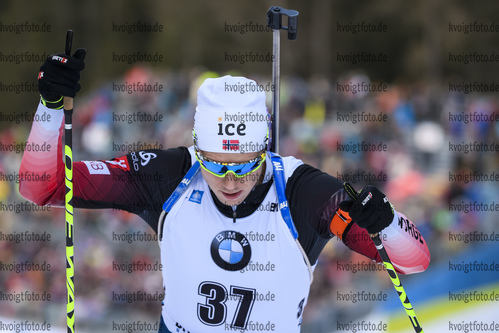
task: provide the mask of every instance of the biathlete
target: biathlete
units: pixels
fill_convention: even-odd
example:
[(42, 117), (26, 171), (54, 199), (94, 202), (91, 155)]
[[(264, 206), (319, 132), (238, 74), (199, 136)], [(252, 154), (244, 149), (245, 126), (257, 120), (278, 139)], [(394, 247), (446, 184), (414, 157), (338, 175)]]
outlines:
[[(254, 81), (241, 77), (224, 76), (205, 80), (198, 90), (193, 132), (193, 146), (160, 150), (135, 151), (123, 156), (108, 160), (75, 162), (73, 168), (73, 206), (81, 208), (119, 208), (138, 215), (158, 234), (165, 296), (161, 319), (161, 332), (219, 332), (227, 330), (258, 330), (260, 324), (271, 325), (272, 331), (285, 333), (300, 332), (303, 309), (307, 302), (314, 267), (323, 248), (332, 237), (339, 237), (347, 247), (377, 262), (382, 261), (369, 235), (380, 233), (384, 245), (398, 273), (409, 274), (423, 271), (429, 266), (430, 254), (426, 243), (416, 227), (407, 217), (393, 209), (385, 195), (375, 186), (365, 186), (355, 201), (349, 198), (341, 181), (293, 157), (281, 157), (268, 151), (268, 114), (263, 91), (234, 92), (225, 87), (239, 85), (257, 85)], [(49, 56), (41, 68), (38, 77), (41, 99), (36, 113), (51, 115), (50, 120), (33, 122), (28, 142), (44, 142), (58, 148), (47, 152), (25, 151), (20, 168), (21, 175), (26, 172), (52, 175), (39, 182), (20, 181), (20, 192), (27, 199), (39, 205), (64, 206), (64, 167), (61, 145), (63, 126), (62, 96), (74, 97), (79, 90), (80, 71), (84, 68), (85, 49), (78, 49), (73, 56), (58, 54)], [(271, 301), (256, 296), (269, 294), (274, 296)]]

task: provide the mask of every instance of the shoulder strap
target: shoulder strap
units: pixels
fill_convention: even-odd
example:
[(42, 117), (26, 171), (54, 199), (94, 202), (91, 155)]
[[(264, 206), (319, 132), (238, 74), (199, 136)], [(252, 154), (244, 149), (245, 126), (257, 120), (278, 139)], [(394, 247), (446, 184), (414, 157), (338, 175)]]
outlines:
[(191, 167), (186, 174), (182, 180), (171, 195), (163, 205), (162, 208), (164, 211), (168, 213), (181, 196), (186, 190), (190, 184), (192, 180), (197, 174), (199, 172), (200, 166), (197, 160)]
[(298, 233), (295, 226), (291, 216), (287, 199), (285, 195), (285, 183), (284, 168), (282, 163), (282, 159), (280, 156), (270, 152), (271, 160), (273, 167), (276, 190), (279, 204), (279, 209), (284, 220), (295, 240), (298, 238)]
[(310, 281), (311, 284), (313, 280), (313, 273), (311, 265), (307, 255), (301, 245), (298, 239), (298, 233), (295, 226), (290, 213), (289, 206), (287, 199), (285, 195), (285, 184), (286, 184), (282, 159), (280, 156), (275, 154), (276, 153), (269, 152), (273, 168), (275, 183), (276, 190), (279, 204), (279, 209), (281, 213), (282, 217), (291, 233), (297, 245), (301, 252), (309, 273)]
[(181, 181), (174, 191), (162, 206), (163, 211), (160, 216), (158, 223), (158, 241), (162, 241), (162, 236), (164, 217), (171, 209), (173, 206), (183, 194), (192, 181), (192, 179), (196, 176), (200, 169), (200, 165), (197, 160), (191, 167)]

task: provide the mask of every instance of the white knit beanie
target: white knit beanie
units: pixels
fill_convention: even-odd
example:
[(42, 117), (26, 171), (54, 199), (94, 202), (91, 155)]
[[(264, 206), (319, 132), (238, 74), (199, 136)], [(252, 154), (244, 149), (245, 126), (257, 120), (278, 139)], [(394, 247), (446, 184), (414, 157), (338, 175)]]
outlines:
[(265, 102), (266, 98), (263, 87), (252, 80), (242, 77), (233, 77), (229, 75), (219, 78), (207, 78), (198, 89), (196, 111), (194, 119), (194, 141), (200, 150), (219, 153), (238, 153), (259, 152), (267, 148), (269, 119), (270, 119)]

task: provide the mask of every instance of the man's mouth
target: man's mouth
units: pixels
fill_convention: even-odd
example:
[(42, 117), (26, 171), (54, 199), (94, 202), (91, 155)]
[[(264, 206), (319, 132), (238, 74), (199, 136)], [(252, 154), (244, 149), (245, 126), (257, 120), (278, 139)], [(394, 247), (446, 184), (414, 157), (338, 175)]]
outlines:
[(242, 191), (241, 189), (240, 191), (232, 193), (228, 193), (223, 191), (221, 191), (225, 199), (229, 200), (233, 200), (238, 198), (241, 195)]

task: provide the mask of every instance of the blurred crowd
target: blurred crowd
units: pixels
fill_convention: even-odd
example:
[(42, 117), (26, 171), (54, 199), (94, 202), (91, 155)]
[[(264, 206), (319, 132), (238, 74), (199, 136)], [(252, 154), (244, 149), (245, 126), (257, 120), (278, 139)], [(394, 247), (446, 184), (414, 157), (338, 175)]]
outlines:
[[(382, 92), (364, 92), (340, 91), (339, 84), (372, 83), (365, 74), (355, 72), (343, 74), (335, 81), (321, 77), (314, 77), (307, 80), (297, 77), (283, 77), (281, 82), (280, 155), (292, 155), (336, 177), (349, 181), (357, 190), (370, 183), (380, 187), (398, 211), (402, 212), (416, 224), (429, 246), (434, 265), (475, 244), (449, 241), (449, 233), (459, 234), (472, 231), (493, 232), (493, 213), (477, 211), (468, 212), (451, 210), (449, 205), (471, 202), (491, 203), (499, 196), (497, 182), (477, 179), (472, 181), (464, 176), (474, 172), (486, 174), (494, 172), (499, 164), (497, 152), (475, 152), (451, 151), (450, 145), (474, 142), (499, 143), (499, 121), (457, 121), (449, 115), (463, 115), (475, 112), (488, 115), (499, 113), (499, 102), (495, 96), (449, 92), (445, 83), (434, 86), (423, 82), (409, 85), (401, 83), (390, 84)], [(198, 68), (187, 71), (155, 71), (151, 68), (135, 66), (124, 75), (76, 98), (75, 103), (73, 147), (75, 160), (106, 160), (125, 155), (122, 144), (140, 143), (164, 148), (191, 145), (197, 86), (206, 78), (223, 75)], [(80, 327), (93, 328), (110, 327), (109, 319), (158, 321), (161, 301), (126, 301), (113, 299), (113, 293), (140, 291), (152, 294), (162, 291), (161, 272), (125, 272), (113, 270), (112, 262), (139, 261), (154, 263), (160, 259), (157, 243), (153, 241), (126, 242), (113, 240), (113, 233), (145, 231), (153, 236), (153, 231), (139, 218), (125, 212), (109, 210), (98, 211), (78, 210), (75, 216), (76, 303)], [(25, 290), (51, 294), (51, 302), (0, 302), (0, 314), (20, 318), (42, 318), (62, 326), (66, 294), (64, 266), (64, 209), (52, 207), (49, 212), (1, 212), (0, 229), (5, 234), (32, 230), (53, 235), (50, 242), (24, 242), (0, 241), (0, 262), (9, 263), (29, 260), (52, 263), (51, 272), (22, 272), (0, 271), (0, 290), (11, 293)], [(367, 260), (346, 248), (337, 238), (329, 242), (319, 260), (303, 322), (303, 332), (325, 332), (338, 318), (351, 319), (356, 315), (369, 312), (374, 304), (338, 302), (336, 292), (384, 288), (389, 285), (384, 272), (360, 272), (355, 274), (339, 270), (337, 264)], [(0, 133), (0, 142), (26, 142), (30, 124), (13, 125)], [(162, 84), (162, 92), (136, 92), (116, 91), (112, 86), (124, 83), (145, 82)], [(24, 202), (18, 191), (18, 183), (4, 180), (0, 184), (0, 202)], [(18, 171), (22, 155), (14, 152), (0, 154), (0, 173), (12, 174)], [(162, 121), (129, 122), (118, 116), (138, 112), (145, 115), (162, 115)], [(263, 85), (271, 82), (271, 77), (250, 77)], [(269, 90), (267, 105), (271, 105), (271, 94)]]

